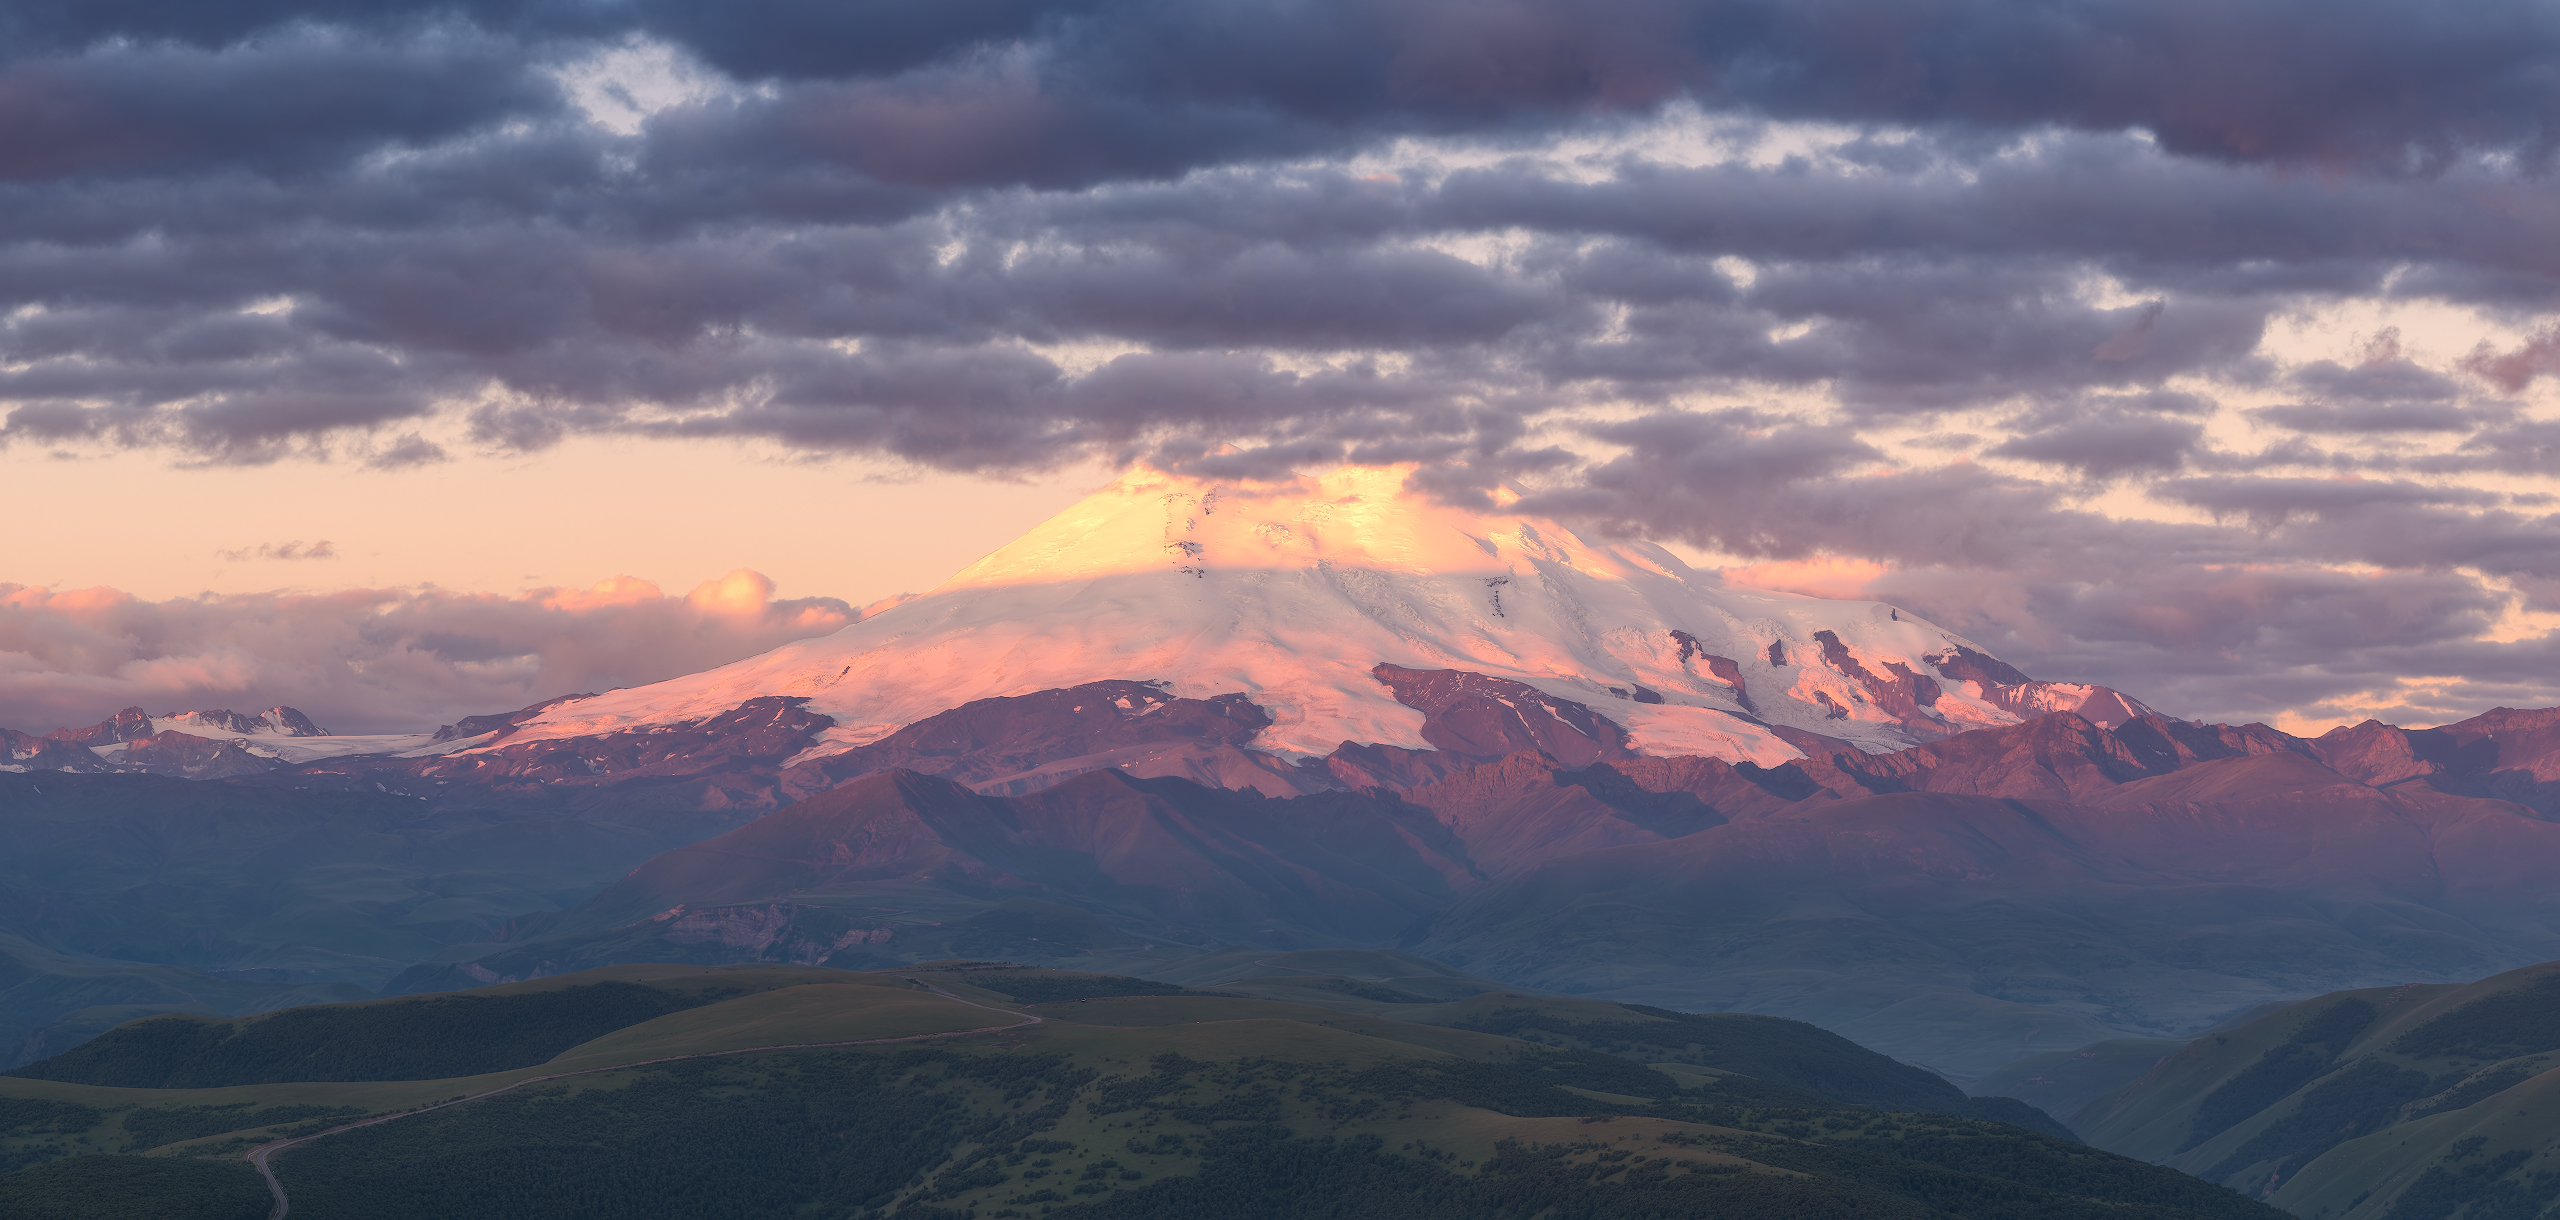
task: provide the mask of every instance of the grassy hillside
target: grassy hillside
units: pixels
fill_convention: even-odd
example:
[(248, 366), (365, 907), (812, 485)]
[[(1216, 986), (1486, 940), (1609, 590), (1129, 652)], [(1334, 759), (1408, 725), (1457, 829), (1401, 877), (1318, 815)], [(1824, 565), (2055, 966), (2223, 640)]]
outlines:
[[(83, 1217), (81, 1198), (190, 1199), (208, 1217), (248, 1203), (229, 1171), (257, 1141), (324, 1130), (361, 1115), (421, 1111), (286, 1149), (273, 1162), (299, 1217), (854, 1216), (1124, 1218), (1128, 1217), (1941, 1216), (2138, 1220), (2274, 1216), (2263, 1206), (2186, 1176), (2018, 1127), (1948, 1116), (1859, 1109), (1719, 1063), (1870, 1086), (1894, 1077), (1826, 1035), (1495, 994), (1440, 1005), (1436, 1024), (1106, 976), (942, 962), (890, 974), (760, 968), (626, 967), (441, 999), (585, 998), (612, 984), (691, 1002), (559, 1051), (546, 1063), (456, 1079), (235, 1084), (216, 1088), (144, 1089), (21, 1077), (0, 1079), (0, 1146), (39, 1166), (0, 1177), (0, 1213)], [(328, 1008), (258, 1037), (318, 1041), (386, 1019), (482, 1021), (479, 1012), (424, 998)], [(618, 1063), (749, 1047), (886, 1038), (880, 1045), (766, 1051), (616, 1069)], [(1651, 1067), (1636, 1060), (1675, 1043), (1687, 1061)], [(511, 1083), (584, 1068), (606, 1069), (478, 1096)], [(1649, 1042), (1586, 1016), (1619, 1011)]]
[(2412, 986), (2344, 992), (2293, 1005), (2238, 1028), (2197, 1039), (2133, 1083), (2093, 1102), (2072, 1118), (2073, 1126), (2100, 1147), (2169, 1164), (2269, 1199), (2303, 1215), (2360, 1220), (2470, 1220), (2535, 1216), (2560, 1202), (2560, 963), (2548, 963), (2461, 986)]

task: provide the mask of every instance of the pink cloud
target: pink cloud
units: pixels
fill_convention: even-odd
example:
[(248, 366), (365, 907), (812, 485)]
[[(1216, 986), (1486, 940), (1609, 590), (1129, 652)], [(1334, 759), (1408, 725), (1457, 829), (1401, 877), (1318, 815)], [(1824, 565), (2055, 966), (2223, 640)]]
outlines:
[(852, 623), (862, 613), (833, 598), (775, 599), (772, 580), (742, 568), (676, 598), (649, 581), (621, 576), (587, 588), (540, 588), (513, 597), (422, 588), (250, 594), (146, 601), (110, 587), (62, 591), (0, 583), (0, 725), (30, 731), (93, 723), (123, 707), (138, 704), (155, 713), (219, 707), (296, 706), (341, 733), (431, 730), (466, 715), (512, 709), (553, 695), (646, 683), (706, 669)]
[(2517, 394), (2538, 375), (2560, 375), (2560, 327), (2555, 327), (2530, 337), (2522, 347), (2512, 352), (2499, 353), (2485, 340), (2459, 362), (2462, 368), (2490, 382), (2507, 394)]

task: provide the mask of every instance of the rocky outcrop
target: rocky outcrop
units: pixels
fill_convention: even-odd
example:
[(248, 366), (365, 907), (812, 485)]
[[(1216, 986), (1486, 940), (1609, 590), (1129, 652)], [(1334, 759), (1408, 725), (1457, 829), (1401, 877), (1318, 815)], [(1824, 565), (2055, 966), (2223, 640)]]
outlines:
[(1949, 679), (1973, 684), (1982, 699), (2026, 719), (2068, 713), (2110, 728), (2156, 712), (2129, 696), (2105, 686), (2036, 681), (1999, 659), (1960, 645), (1922, 659)]
[(52, 737), (41, 737), (0, 728), (0, 767), (37, 771), (101, 772), (115, 769), (89, 748)]
[(104, 722), (81, 729), (59, 728), (45, 736), (69, 744), (93, 748), (127, 742), (150, 736), (154, 731), (150, 716), (143, 708), (137, 706), (124, 709)]
[(1973, 682), (1987, 690), (2010, 686), (2024, 686), (2033, 680), (2001, 659), (1962, 646), (1953, 646), (1943, 652), (1922, 658), (1949, 679)]
[(1252, 739), (1272, 722), (1268, 713), (1240, 693), (1195, 699), (1172, 696), (1158, 683), (1107, 681), (1025, 695), (974, 701), (903, 728), (877, 742), (799, 764), (784, 779), (790, 791), (801, 794), (823, 791), (862, 776), (900, 769), (949, 778), (986, 794), (1018, 795), (1112, 766), (1142, 775), (1181, 775), (1220, 787), (1266, 789), (1276, 796), (1332, 785), (1322, 778), (1248, 749)]
[(1880, 674), (1863, 665), (1833, 631), (1820, 630), (1813, 633), (1826, 666), (1858, 683), (1876, 705), (1903, 722), (1906, 730), (1945, 732), (1944, 719), (1928, 709), (1935, 705), (1941, 692), (1936, 682), (1917, 674), (1900, 661), (1882, 662), (1886, 672)]
[[(1674, 630), (1669, 633), (1676, 647), (1675, 658), (1687, 671), (1694, 674), (1697, 666), (1703, 665), (1712, 678), (1726, 684), (1744, 711), (1756, 715), (1758, 710), (1750, 695), (1738, 661), (1732, 658), (1710, 653), (1702, 643), (1686, 631)], [(1782, 651), (1779, 645), (1772, 643), (1772, 664), (1778, 664)]]
[(1417, 670), (1381, 663), (1370, 672), (1403, 704), (1425, 713), (1421, 736), (1434, 747), (1472, 761), (1493, 761), (1525, 750), (1541, 752), (1570, 767), (1631, 755), (1623, 728), (1583, 704), (1551, 696), (1524, 684), (1460, 670)]

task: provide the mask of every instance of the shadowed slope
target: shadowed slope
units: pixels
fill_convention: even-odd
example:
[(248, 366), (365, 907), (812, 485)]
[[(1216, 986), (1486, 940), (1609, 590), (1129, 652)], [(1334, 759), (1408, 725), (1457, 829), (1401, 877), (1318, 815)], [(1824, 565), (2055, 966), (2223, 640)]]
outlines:
[(2342, 992), (2288, 1006), (2246, 1024), (2190, 1042), (2132, 1083), (2089, 1104), (2072, 1119), (2076, 1128), (2102, 1147), (2166, 1163), (2275, 1201), (2298, 1214), (2374, 1220), (2387, 1216), (2484, 1216), (2531, 1216), (2560, 1201), (2560, 1176), (2547, 1169), (2560, 1139), (2560, 962), (2553, 961), (2461, 985), (2413, 985)]

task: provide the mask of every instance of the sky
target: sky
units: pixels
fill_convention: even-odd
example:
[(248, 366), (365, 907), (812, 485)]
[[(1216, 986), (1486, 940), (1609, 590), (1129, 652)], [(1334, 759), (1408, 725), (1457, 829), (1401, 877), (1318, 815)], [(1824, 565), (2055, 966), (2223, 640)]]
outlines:
[(2560, 701), (2560, 192), (2560, 10), (2541, 0), (2432, 5), (2366, 0), (1075, 0), (482, 1), (432, 5), (305, 0), (18, 0), (0, 9), (0, 656), (0, 724), (39, 731), (119, 709), (295, 704), (342, 731), (390, 731), (698, 669), (852, 620), (879, 599), (928, 587), (1134, 463), (1248, 479), (1348, 462), (1419, 462), (1415, 492), (1477, 505), (1500, 484), (1599, 534), (1656, 537), (1737, 583), (1889, 599), (1974, 638), (2036, 676), (2112, 684), (2174, 715), (2313, 731), (2371, 716), (2413, 725)]

